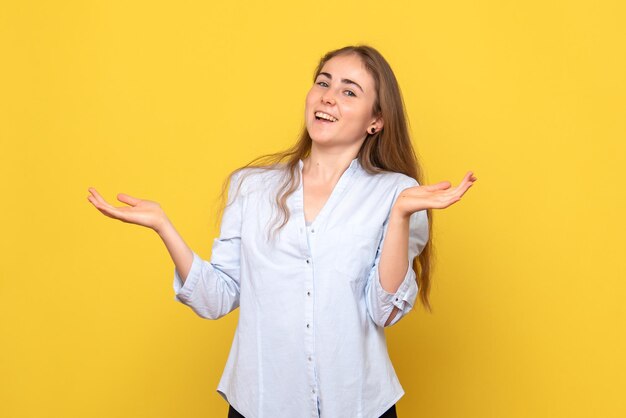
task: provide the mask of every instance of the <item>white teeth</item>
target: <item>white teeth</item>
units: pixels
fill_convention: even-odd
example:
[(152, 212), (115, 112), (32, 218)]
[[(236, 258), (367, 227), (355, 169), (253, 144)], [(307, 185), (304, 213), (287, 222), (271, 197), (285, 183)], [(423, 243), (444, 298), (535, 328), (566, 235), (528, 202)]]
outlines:
[(322, 112), (317, 112), (316, 111), (315, 116), (318, 117), (328, 120), (332, 122), (336, 122), (338, 120), (332, 116)]

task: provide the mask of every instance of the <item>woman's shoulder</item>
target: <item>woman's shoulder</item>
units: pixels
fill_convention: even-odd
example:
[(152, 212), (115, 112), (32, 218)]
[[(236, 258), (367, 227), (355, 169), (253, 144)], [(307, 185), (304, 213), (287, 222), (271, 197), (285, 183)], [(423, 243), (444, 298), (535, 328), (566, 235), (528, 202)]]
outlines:
[(281, 174), (280, 169), (269, 169), (265, 167), (256, 167), (253, 166), (249, 167), (244, 167), (237, 170), (231, 175), (231, 184), (235, 187), (239, 187), (238, 184), (241, 183), (240, 190), (242, 194), (247, 194), (253, 191), (256, 191), (268, 188)]
[(413, 187), (419, 185), (416, 179), (412, 177), (400, 172), (388, 171), (382, 171), (375, 174), (368, 174), (368, 181), (377, 181), (386, 187), (396, 187), (402, 189), (409, 187)]
[(397, 176), (397, 181), (399, 185), (405, 187), (403, 188), (418, 186), (419, 184), (416, 179), (403, 173), (395, 173)]

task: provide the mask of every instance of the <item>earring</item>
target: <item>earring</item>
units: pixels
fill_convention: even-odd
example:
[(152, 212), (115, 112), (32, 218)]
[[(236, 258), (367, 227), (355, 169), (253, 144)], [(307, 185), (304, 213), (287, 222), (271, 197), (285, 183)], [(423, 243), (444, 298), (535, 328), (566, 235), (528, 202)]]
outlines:
[(376, 132), (375, 128), (372, 128), (370, 132), (370, 134), (374, 134)]

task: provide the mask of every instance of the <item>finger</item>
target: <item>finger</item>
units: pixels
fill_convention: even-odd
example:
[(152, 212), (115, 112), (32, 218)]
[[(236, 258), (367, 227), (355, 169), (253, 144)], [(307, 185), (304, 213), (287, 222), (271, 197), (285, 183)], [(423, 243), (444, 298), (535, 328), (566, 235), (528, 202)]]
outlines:
[(475, 178), (472, 171), (468, 171), (464, 177), (463, 178), (460, 184), (455, 188), (455, 192), (460, 193), (461, 196), (471, 185), (472, 185), (475, 180)]
[(114, 207), (109, 208), (100, 206), (98, 208), (101, 212), (107, 216), (111, 217), (111, 218), (126, 222), (128, 221), (128, 218), (126, 214), (122, 209)]
[(99, 201), (93, 196), (88, 196), (88, 200), (102, 213), (109, 217), (120, 220), (125, 221), (127, 220), (127, 217), (123, 210), (120, 209), (107, 204), (103, 204)]
[(464, 183), (464, 184), (459, 186), (458, 189), (458, 196), (459, 198), (464, 195), (467, 191), (474, 183), (474, 181), (473, 180), (469, 180)]
[(473, 177), (473, 174), (470, 170), (464, 177), (460, 184), (454, 188), (449, 190), (441, 190), (440, 196), (442, 208), (447, 207), (455, 203), (460, 200), (465, 193), (473, 184), (475, 177)]
[(113, 217), (105, 208), (95, 197), (91, 195), (87, 197), (88, 201), (93, 204), (94, 207), (99, 211), (105, 215), (109, 217)]
[(87, 197), (90, 202), (97, 208), (99, 209), (105, 207), (111, 207), (109, 206), (111, 205), (107, 206), (107, 204), (100, 201), (95, 197), (95, 196), (91, 195)]
[(465, 187), (471, 180), (472, 172), (471, 171), (467, 173), (466, 173), (459, 185), (460, 188)]
[(111, 208), (114, 207), (108, 203), (95, 189), (95, 188), (91, 187), (93, 188), (89, 188), (89, 190), (95, 198), (96, 201), (99, 202), (101, 205)]
[(142, 200), (123, 193), (119, 193), (117, 196), (117, 199), (122, 202), (128, 204), (132, 206), (135, 206)]
[(472, 183), (477, 180), (476, 176), (473, 175), (475, 174), (471, 171), (468, 171), (464, 178), (465, 181), (468, 182)]
[(113, 216), (109, 213), (99, 207), (97, 209), (103, 214), (108, 217), (113, 219), (117, 219), (117, 218)]
[(430, 191), (445, 190), (451, 187), (451, 183), (448, 181), (443, 181), (438, 183), (430, 185), (425, 185), (421, 187), (424, 189)]

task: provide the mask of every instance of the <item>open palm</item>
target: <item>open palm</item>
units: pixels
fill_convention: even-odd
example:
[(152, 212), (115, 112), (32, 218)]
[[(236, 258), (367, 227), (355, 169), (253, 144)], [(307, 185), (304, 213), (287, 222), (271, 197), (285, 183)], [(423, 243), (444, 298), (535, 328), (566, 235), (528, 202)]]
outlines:
[(101, 212), (107, 216), (127, 223), (131, 223), (147, 227), (156, 230), (164, 223), (167, 218), (161, 207), (157, 202), (139, 199), (122, 193), (117, 195), (117, 199), (121, 202), (128, 204), (130, 206), (115, 207), (110, 204), (93, 188), (87, 189), (91, 194), (87, 199)]
[(431, 185), (424, 185), (412, 187), (403, 190), (394, 205), (394, 210), (403, 215), (408, 216), (417, 211), (427, 209), (440, 209), (448, 207), (461, 199), (461, 198), (477, 179), (470, 170), (457, 187), (451, 189), (451, 183), (448, 181), (444, 181)]

